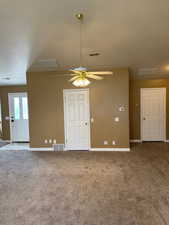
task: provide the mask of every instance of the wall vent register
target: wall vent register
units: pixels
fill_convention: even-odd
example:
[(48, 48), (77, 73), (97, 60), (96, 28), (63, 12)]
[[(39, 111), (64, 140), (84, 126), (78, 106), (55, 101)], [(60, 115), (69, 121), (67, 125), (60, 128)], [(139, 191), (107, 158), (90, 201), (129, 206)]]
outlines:
[(54, 151), (64, 151), (64, 144), (54, 144), (53, 147)]

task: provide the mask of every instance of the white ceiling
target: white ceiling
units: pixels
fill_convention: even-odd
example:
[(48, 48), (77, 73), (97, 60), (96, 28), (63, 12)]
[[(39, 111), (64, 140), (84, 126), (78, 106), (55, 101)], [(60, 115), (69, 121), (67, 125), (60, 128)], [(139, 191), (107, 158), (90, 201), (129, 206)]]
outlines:
[[(78, 12), (83, 12), (85, 16), (83, 30), (83, 46), (84, 66), (96, 68), (107, 67), (130, 67), (135, 70), (157, 68), (164, 70), (169, 63), (169, 0), (127, 0), (64, 0), (60, 1), (54, 0), (0, 0), (0, 85), (13, 84), (22, 84), (26, 82), (25, 75), (26, 70), (30, 67), (30, 65), (38, 60), (51, 59), (55, 59), (59, 65), (59, 68), (71, 68), (79, 65), (79, 27), (78, 23), (73, 15)], [(89, 57), (90, 52), (99, 52), (101, 55), (97, 57)], [(11, 77), (11, 80), (5, 80), (6, 77)]]

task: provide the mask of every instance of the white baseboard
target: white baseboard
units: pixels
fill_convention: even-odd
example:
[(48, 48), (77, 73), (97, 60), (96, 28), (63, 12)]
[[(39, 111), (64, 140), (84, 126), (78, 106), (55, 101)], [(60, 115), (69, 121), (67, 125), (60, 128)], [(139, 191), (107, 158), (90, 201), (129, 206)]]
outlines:
[(29, 148), (29, 151), (54, 151), (54, 149), (52, 148)]
[[(106, 151), (107, 152), (129, 152), (130, 150), (130, 148), (91, 148), (90, 151), (98, 151), (101, 152), (99, 151), (104, 152)], [(50, 152), (55, 150), (52, 148), (29, 148), (29, 151), (48, 151)], [(71, 151), (70, 148), (69, 151)], [(76, 149), (75, 151), (77, 151)]]
[(132, 143), (141, 143), (143, 142), (139, 139), (134, 139), (129, 141)]
[(91, 148), (90, 151), (104, 151), (113, 152), (117, 151), (124, 152), (129, 152), (130, 150), (130, 148)]
[(63, 152), (64, 151), (88, 151), (89, 149), (88, 148), (84, 149), (74, 148), (64, 148)]
[[(130, 151), (130, 148), (92, 148), (88, 151), (110, 151), (108, 152), (113, 151), (128, 152)], [(54, 149), (52, 148), (29, 148), (30, 151), (54, 151)], [(63, 150), (66, 151), (73, 151), (69, 149), (70, 150), (65, 149), (67, 150)], [(76, 151), (78, 150), (73, 150)]]
[[(142, 141), (138, 139), (139, 140), (136, 139), (134, 140), (130, 140), (131, 143), (142, 143)], [(169, 143), (169, 140), (164, 140), (164, 142)]]

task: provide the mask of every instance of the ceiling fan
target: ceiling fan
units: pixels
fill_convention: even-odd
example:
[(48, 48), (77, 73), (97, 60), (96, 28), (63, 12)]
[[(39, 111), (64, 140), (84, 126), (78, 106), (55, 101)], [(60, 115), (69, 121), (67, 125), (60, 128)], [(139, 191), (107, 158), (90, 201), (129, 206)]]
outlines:
[[(70, 70), (73, 74), (69, 74), (72, 76), (73, 76), (69, 81), (73, 83), (74, 86), (81, 87), (85, 87), (89, 85), (90, 84), (90, 80), (89, 79), (101, 80), (103, 79), (102, 75), (111, 75), (114, 73), (111, 71), (88, 71), (87, 68), (81, 66), (77, 68), (74, 68)], [(82, 66), (82, 26), (84, 15), (82, 13), (78, 13), (77, 15), (76, 13), (76, 17), (80, 22), (80, 63)]]

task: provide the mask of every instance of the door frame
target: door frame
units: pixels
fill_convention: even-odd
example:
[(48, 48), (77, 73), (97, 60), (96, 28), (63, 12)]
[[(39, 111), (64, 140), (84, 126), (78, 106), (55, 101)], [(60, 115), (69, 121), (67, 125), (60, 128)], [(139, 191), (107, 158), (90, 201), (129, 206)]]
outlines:
[[(144, 141), (143, 138), (143, 118), (142, 120), (143, 116), (143, 91), (146, 90), (161, 90), (163, 94), (164, 106), (164, 119), (163, 130), (164, 128), (163, 132), (164, 136), (163, 134), (163, 140), (161, 140), (165, 142), (166, 140), (166, 88), (164, 87), (160, 87), (162, 88), (141, 88), (140, 91), (140, 132), (141, 142)], [(151, 141), (153, 140), (148, 140)]]
[[(27, 99), (28, 97), (28, 93), (27, 92), (15, 92), (11, 93), (8, 93), (8, 101), (9, 113), (9, 117), (10, 131), (10, 140), (11, 144), (13, 141), (14, 143), (13, 138), (12, 125), (11, 120), (11, 116), (10, 118), (11, 112), (11, 106), (10, 97), (17, 96), (19, 94), (25, 94), (26, 93), (27, 95)], [(28, 116), (29, 114), (29, 106), (28, 108)], [(29, 116), (28, 118), (28, 125), (29, 123)], [(29, 130), (28, 128), (28, 132), (29, 134)], [(30, 139), (30, 136), (29, 137)]]
[(88, 119), (89, 124), (88, 129), (88, 138), (89, 136), (88, 145), (88, 149), (86, 149), (90, 151), (91, 147), (91, 131), (90, 116), (90, 105), (89, 92), (89, 88), (80, 88), (78, 89), (63, 89), (63, 104), (64, 120), (64, 133), (65, 149), (63, 150), (80, 150), (75, 148), (76, 149), (73, 149), (67, 148), (66, 144), (67, 136), (66, 121), (67, 121), (65, 110), (66, 108), (66, 104), (65, 97), (66, 93), (76, 92), (83, 91), (87, 91), (87, 98), (88, 110), (87, 108), (88, 113), (88, 117), (89, 121)]

